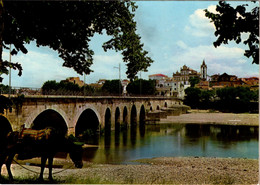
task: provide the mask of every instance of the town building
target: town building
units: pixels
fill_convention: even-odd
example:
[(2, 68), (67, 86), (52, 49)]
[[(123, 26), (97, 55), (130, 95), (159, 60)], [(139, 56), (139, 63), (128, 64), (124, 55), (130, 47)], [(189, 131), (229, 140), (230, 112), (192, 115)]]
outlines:
[[(189, 79), (192, 77), (196, 77), (200, 78), (201, 76), (202, 75), (198, 72), (190, 68), (185, 65), (180, 69), (180, 72), (173, 73), (173, 90), (172, 94), (175, 95), (177, 95), (178, 98), (182, 98), (183, 99), (185, 95), (185, 89), (191, 86), (190, 85)], [(207, 70), (204, 69), (205, 74)], [(204, 64), (206, 63), (203, 60)]]
[(207, 80), (207, 65), (205, 64), (205, 60), (203, 60), (203, 62), (201, 66), (201, 74), (200, 78), (205, 81)]
[(259, 86), (259, 78), (257, 77), (252, 77), (248, 78), (241, 78), (241, 80), (246, 84), (244, 85), (250, 87), (255, 86)]
[(215, 75), (211, 76), (210, 86), (214, 89), (216, 88), (233, 87), (242, 86), (246, 83), (244, 82), (236, 76), (234, 75), (229, 75), (226, 73), (221, 74), (223, 75)]
[(96, 83), (103, 86), (104, 84), (107, 80), (105, 79), (98, 79), (100, 80)]
[(79, 85), (79, 87), (85, 86), (84, 85), (84, 81), (80, 80), (80, 78), (78, 77), (70, 77), (65, 80), (61, 80), (64, 82), (69, 82)]
[[(102, 88), (102, 87), (105, 83), (107, 80), (105, 79), (98, 79), (100, 80), (95, 83), (89, 84), (89, 85), (95, 89), (99, 89)], [(125, 79), (123, 80), (121, 80), (121, 82), (123, 89), (123, 94), (126, 95), (127, 93), (126, 86), (127, 88), (127, 86), (130, 82), (129, 80)]]
[(172, 79), (165, 75), (161, 74), (152, 74), (154, 75), (149, 75), (149, 80), (155, 80), (156, 82), (156, 87), (157, 95), (164, 96), (172, 96)]
[(194, 88), (199, 88), (205, 90), (209, 90), (210, 89), (209, 82), (210, 81), (204, 80), (200, 80), (200, 82), (194, 86), (196, 87)]

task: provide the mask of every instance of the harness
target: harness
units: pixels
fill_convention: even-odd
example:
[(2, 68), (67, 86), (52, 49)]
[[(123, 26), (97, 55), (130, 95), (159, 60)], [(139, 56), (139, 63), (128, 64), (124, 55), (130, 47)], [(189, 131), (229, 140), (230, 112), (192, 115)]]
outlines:
[(25, 140), (35, 141), (48, 140), (50, 138), (52, 130), (51, 128), (47, 128), (40, 130), (36, 130), (25, 128), (23, 128), (18, 137), (18, 142), (21, 142)]

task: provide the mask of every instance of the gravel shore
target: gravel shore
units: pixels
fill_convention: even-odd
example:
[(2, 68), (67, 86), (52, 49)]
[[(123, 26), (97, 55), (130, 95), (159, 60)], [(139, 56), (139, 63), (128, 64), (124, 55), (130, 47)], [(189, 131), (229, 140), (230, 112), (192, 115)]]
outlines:
[(259, 114), (246, 114), (222, 113), (211, 113), (207, 111), (197, 110), (191, 110), (191, 112), (186, 114), (182, 114), (179, 116), (168, 116), (167, 119), (161, 119), (160, 121), (161, 125), (163, 123), (189, 123), (208, 124), (216, 124), (237, 125), (244, 125), (259, 126)]
[[(144, 159), (138, 160), (139, 164), (126, 165), (96, 164), (85, 162), (82, 169), (68, 169), (60, 173), (54, 175), (55, 183), (62, 183), (75, 184), (79, 183), (88, 184), (105, 184), (109, 183), (116, 184), (258, 184), (258, 160), (250, 159), (226, 158), (181, 157), (161, 157), (163, 158)], [(15, 178), (23, 178), (23, 179), (35, 177), (35, 174), (26, 170), (15, 164), (12, 167), (13, 173)], [(32, 170), (40, 171), (40, 167), (30, 166), (25, 166)], [(45, 175), (46, 180), (42, 183), (49, 183), (47, 179), (47, 175)], [(54, 173), (61, 170), (62, 169), (54, 169)], [(4, 168), (4, 175), (7, 176), (6, 170)]]

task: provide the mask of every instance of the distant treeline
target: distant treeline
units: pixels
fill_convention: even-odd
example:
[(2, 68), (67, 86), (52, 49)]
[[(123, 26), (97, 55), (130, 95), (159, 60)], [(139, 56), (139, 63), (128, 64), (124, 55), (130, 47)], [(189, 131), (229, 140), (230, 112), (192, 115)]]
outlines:
[[(42, 94), (45, 95), (81, 95), (92, 96), (97, 95), (95, 96), (106, 95), (122, 95), (123, 93), (123, 87), (119, 80), (106, 80), (106, 82), (101, 86), (103, 87), (95, 87), (88, 85), (87, 85), (80, 87), (78, 85), (71, 82), (62, 81), (60, 82), (52, 81), (48, 81), (43, 84), (42, 89)], [(155, 85), (155, 81), (153, 80), (149, 80), (137, 79), (136, 81), (130, 82), (126, 88), (128, 94), (131, 95), (154, 95), (156, 91)]]
[(247, 112), (258, 113), (259, 107), (258, 109), (258, 104), (259, 90), (250, 90), (249, 88), (245, 87), (228, 87), (220, 89), (214, 90), (203, 90), (196, 88), (190, 87), (184, 90), (186, 95), (184, 100), (184, 104), (191, 106), (191, 108), (205, 109), (209, 109), (218, 110), (224, 112), (231, 112), (238, 113)]
[[(9, 92), (9, 86), (7, 85), (0, 84), (0, 94), (8, 94)], [(12, 88), (10, 93), (13, 94), (14, 94), (15, 90), (13, 89)]]
[(86, 95), (90, 95), (94, 93), (95, 89), (92, 87), (88, 85), (82, 86), (84, 87), (78, 87), (80, 86), (71, 82), (64, 82), (66, 81), (57, 82), (54, 80), (51, 81), (47, 81), (43, 84), (42, 89), (42, 94), (45, 95), (84, 95), (84, 91), (86, 94)]

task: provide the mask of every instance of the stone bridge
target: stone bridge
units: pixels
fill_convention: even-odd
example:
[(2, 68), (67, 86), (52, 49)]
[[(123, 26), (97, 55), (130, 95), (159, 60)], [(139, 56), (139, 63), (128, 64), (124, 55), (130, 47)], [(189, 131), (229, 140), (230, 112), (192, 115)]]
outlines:
[(181, 100), (176, 98), (152, 97), (84, 97), (62, 96), (26, 96), (23, 98), (11, 97), (15, 104), (11, 112), (7, 110), (1, 117), (0, 122), (4, 122), (9, 123), (14, 131), (20, 130), (23, 124), (27, 128), (41, 129), (47, 126), (52, 126), (58, 128), (63, 131), (77, 135), (88, 129), (92, 129), (96, 130), (103, 129), (117, 129), (124, 125), (127, 126), (134, 124), (142, 124), (148, 121), (158, 120), (158, 118), (174, 114), (179, 114), (187, 110), (187, 106), (184, 106)]

